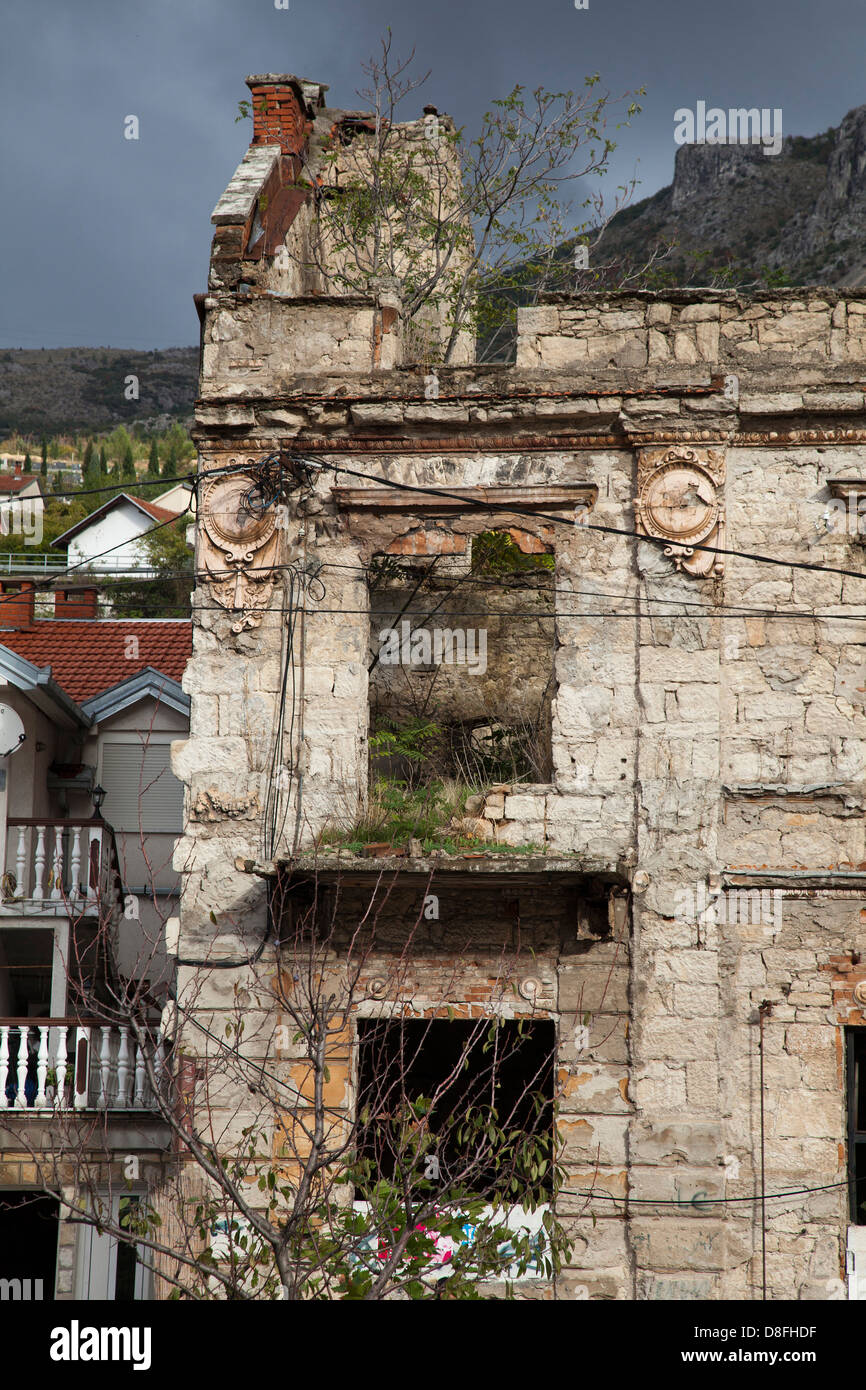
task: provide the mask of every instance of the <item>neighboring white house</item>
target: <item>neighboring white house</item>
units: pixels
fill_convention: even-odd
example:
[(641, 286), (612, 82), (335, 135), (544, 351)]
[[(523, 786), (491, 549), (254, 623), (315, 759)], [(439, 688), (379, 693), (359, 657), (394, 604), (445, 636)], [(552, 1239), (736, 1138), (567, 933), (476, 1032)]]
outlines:
[(196, 514), (196, 496), (195, 491), (191, 484), (181, 482), (174, 485), (165, 492), (153, 498), (154, 505), (179, 514), (188, 512), (193, 519)]
[(68, 568), (117, 575), (141, 575), (153, 573), (150, 555), (142, 537), (158, 523), (170, 522), (176, 518), (182, 508), (167, 507), (123, 493), (117, 495), (53, 541), (53, 547), (66, 549)]

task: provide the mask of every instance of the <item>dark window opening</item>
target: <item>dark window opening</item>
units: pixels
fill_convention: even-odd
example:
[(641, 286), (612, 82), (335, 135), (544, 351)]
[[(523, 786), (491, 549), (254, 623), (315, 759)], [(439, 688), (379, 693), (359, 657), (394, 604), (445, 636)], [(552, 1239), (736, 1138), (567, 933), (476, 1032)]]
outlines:
[(547, 783), (552, 773), (551, 705), (554, 694), (555, 613), (555, 558), (545, 543), (524, 530), (493, 530), (472, 536), (430, 520), (399, 539), (404, 553), (375, 556), (370, 571), (371, 646), (368, 666), (370, 677), (371, 789), (381, 799), (401, 786), (411, 791), (420, 785), (438, 788), (453, 781), (470, 793), (499, 783)]
[[(134, 1301), (136, 1297), (137, 1249), (136, 1245), (118, 1241), (117, 1247), (114, 1301)], [(133, 1233), (141, 1217), (141, 1198), (135, 1195), (120, 1197), (119, 1208), (119, 1224), (121, 1229)]]
[(43, 1192), (17, 1190), (0, 1190), (0, 1282), (0, 1295), (4, 1298), (53, 1301), (59, 1225), (59, 1202)]
[(37, 1018), (50, 1016), (51, 990), (54, 942), (53, 931), (44, 929), (13, 928), (0, 931), (0, 1018)]
[[(368, 1166), (368, 1180), (394, 1182), (401, 1191), (447, 1189), (450, 1197), (463, 1193), (520, 1203), (530, 1181), (536, 1190), (550, 1191), (552, 1146), (555, 1027), (551, 1021), (481, 1020), (435, 1020), (359, 1021), (359, 1158)], [(542, 1148), (543, 1173), (530, 1174), (528, 1148), (534, 1139)], [(486, 1127), (493, 1123), (496, 1137)]]
[(854, 1224), (866, 1225), (866, 1028), (852, 1028), (847, 1030), (848, 1109), (848, 1151), (851, 1219)]

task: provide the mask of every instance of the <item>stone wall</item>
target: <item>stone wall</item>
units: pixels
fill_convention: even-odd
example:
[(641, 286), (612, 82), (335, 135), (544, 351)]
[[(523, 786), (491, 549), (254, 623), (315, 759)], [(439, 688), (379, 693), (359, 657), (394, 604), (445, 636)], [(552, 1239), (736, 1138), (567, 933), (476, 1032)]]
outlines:
[(662, 365), (685, 366), (707, 363), (729, 370), (797, 365), (804, 355), (832, 364), (858, 363), (866, 352), (866, 300), (845, 290), (814, 290), (761, 295), (759, 302), (730, 293), (701, 296), (700, 292), (688, 291), (679, 296), (633, 295), (591, 296), (519, 310), (518, 367), (531, 369), (642, 368)]
[[(219, 601), (209, 580), (199, 590), (194, 655), (184, 683), (193, 700), (191, 739), (175, 753), (174, 770), (188, 783), (188, 834), (175, 862), (187, 875), (180, 948), (233, 957), (266, 935), (264, 880), (276, 860), (311, 853), (322, 827), (364, 805), (367, 781), (369, 602), (365, 567), (423, 524), (443, 553), (456, 553), (454, 537), (505, 525), (542, 537), (556, 559), (550, 780), (492, 788), (473, 810), (504, 844), (536, 846), (534, 868), (551, 893), (561, 858), (589, 897), (599, 874), (618, 887), (628, 939), (585, 937), (581, 954), (550, 948), (534, 972), (552, 983), (544, 1011), (557, 1022), (562, 1108), (570, 1181), (560, 1201), (577, 1237), (574, 1265), (557, 1283), (558, 1298), (760, 1299), (765, 1243), (768, 1298), (842, 1297), (847, 1210), (844, 1027), (866, 1026), (854, 989), (866, 945), (866, 855), (862, 827), (866, 733), (863, 688), (863, 553), (856, 535), (834, 524), (839, 473), (866, 497), (866, 414), (861, 376), (866, 295), (781, 290), (750, 300), (722, 292), (586, 297), (522, 310), (516, 367), (441, 369), (438, 400), (425, 399), (424, 375), (372, 360), (373, 317), (354, 338), (340, 327), (365, 309), (227, 296), (208, 309), (199, 432), (203, 471), (247, 466), (283, 446), (322, 465), (285, 493), (277, 577), (259, 625), (232, 632), (243, 609)], [(263, 851), (289, 602), (297, 609), (292, 658), (295, 719), (278, 748), (278, 833)], [(253, 987), (245, 972), (187, 970), (180, 979), (215, 1019), (231, 1013), (233, 982)], [(447, 960), (444, 948), (417, 962), (417, 997), (435, 1010)], [(482, 952), (450, 1006), (480, 1004), (490, 965)], [(589, 995), (612, 968), (605, 1019), (576, 1034)], [(219, 321), (225, 344), (253, 342), (263, 375), (254, 373), (213, 338)], [(767, 1229), (759, 1221), (762, 1048)], [(301, 361), (311, 313), (317, 314), (313, 354)], [(490, 855), (483, 872), (505, 881), (505, 867)], [(350, 1106), (351, 1038), (344, 1057)], [(416, 489), (395, 499), (388, 482)], [(410, 856), (392, 869), (422, 871)]]

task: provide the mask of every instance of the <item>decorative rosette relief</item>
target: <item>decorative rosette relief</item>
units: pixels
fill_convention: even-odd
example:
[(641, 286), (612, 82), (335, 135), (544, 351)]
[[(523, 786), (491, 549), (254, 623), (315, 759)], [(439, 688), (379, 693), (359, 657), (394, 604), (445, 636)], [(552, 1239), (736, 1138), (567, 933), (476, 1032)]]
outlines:
[(702, 546), (724, 549), (724, 506), (725, 458), (722, 449), (697, 449), (685, 446), (638, 450), (638, 494), (635, 499), (636, 525), (638, 532), (666, 542), (663, 554), (672, 559), (677, 569), (697, 577), (720, 576), (724, 573), (724, 557), (695, 547)]
[(241, 616), (231, 625), (234, 633), (259, 627), (269, 603), (276, 579), (275, 566), (278, 560), (280, 536), (275, 507), (263, 507), (255, 475), (246, 471), (218, 476), (208, 483), (204, 474), (200, 513), (200, 560), (208, 576), (210, 593), (220, 606)]

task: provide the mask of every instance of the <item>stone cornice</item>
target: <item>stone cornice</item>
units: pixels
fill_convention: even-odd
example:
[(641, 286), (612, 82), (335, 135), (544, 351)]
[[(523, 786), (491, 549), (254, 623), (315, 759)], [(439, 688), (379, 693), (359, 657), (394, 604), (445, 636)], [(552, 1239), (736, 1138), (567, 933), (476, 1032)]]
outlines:
[[(573, 510), (576, 503), (581, 501), (592, 508), (597, 498), (598, 488), (592, 485), (574, 484), (570, 485), (512, 486), (488, 486), (452, 487), (446, 497), (434, 492), (428, 496), (414, 495), (411, 500), (412, 513), (433, 507), (438, 512), (445, 510), (459, 511), (465, 505), (481, 505), (506, 510), (517, 504), (522, 510), (535, 507)], [(405, 512), (407, 505), (406, 493), (386, 487), (345, 487), (335, 486), (332, 491), (338, 507), (353, 510), (369, 507), (377, 511), (390, 510)]]
[(834, 429), (799, 429), (752, 431), (736, 431), (728, 435), (718, 430), (650, 430), (630, 433), (524, 434), (514, 431), (507, 434), (477, 434), (436, 437), (300, 436), (282, 437), (279, 432), (248, 434), (239, 439), (201, 432), (197, 435), (200, 451), (205, 454), (246, 453), (252, 455), (271, 452), (278, 446), (289, 452), (329, 455), (387, 455), (507, 453), (624, 450), (661, 445), (727, 443), (728, 447), (807, 447), (818, 444), (843, 444), (851, 446), (866, 446), (866, 428), (840, 428)]

